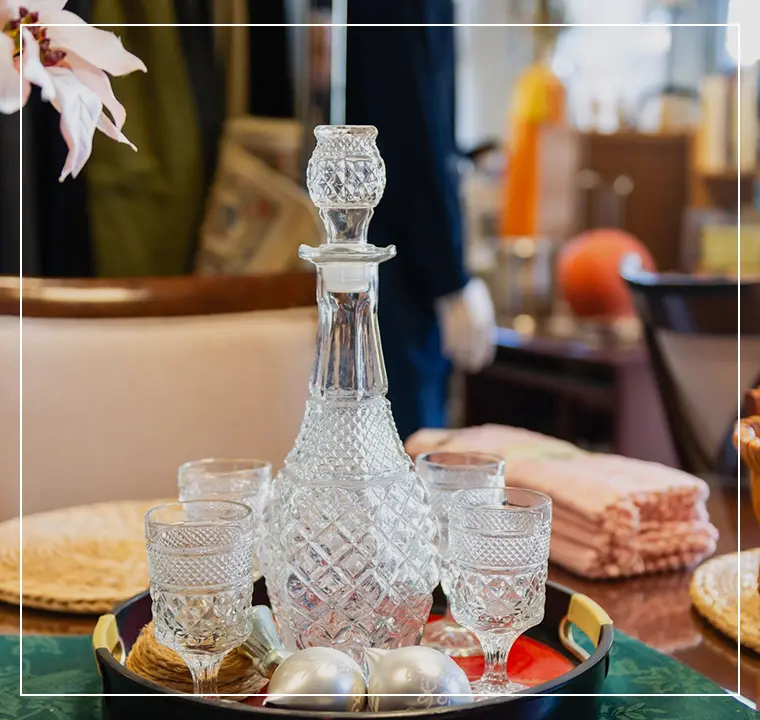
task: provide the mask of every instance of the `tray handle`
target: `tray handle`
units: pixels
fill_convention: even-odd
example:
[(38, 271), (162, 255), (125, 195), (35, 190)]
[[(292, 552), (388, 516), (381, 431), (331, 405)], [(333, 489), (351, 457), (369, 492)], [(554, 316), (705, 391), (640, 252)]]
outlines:
[(116, 619), (113, 614), (107, 614), (100, 617), (93, 632), (93, 650), (96, 654), (96, 663), (100, 674), (100, 666), (97, 662), (97, 649), (104, 649), (111, 653), (119, 663), (123, 663), (123, 645), (118, 630)]
[(589, 658), (590, 654), (582, 647), (578, 643), (573, 636), (572, 625), (578, 626), (593, 643), (596, 648), (601, 638), (603, 627), (607, 625), (612, 625), (612, 621), (609, 615), (597, 603), (587, 596), (579, 593), (574, 593), (571, 597), (568, 608), (567, 614), (560, 623), (559, 634), (560, 640), (563, 646), (582, 662)]

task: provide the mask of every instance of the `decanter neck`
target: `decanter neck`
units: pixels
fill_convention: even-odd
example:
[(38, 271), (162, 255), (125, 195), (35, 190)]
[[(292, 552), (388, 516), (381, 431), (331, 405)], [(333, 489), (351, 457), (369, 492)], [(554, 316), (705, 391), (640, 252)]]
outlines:
[(326, 230), (326, 242), (317, 247), (301, 246), (298, 255), (317, 266), (319, 321), (317, 351), (311, 382), (311, 396), (352, 399), (386, 395), (387, 382), (377, 319), (378, 264), (396, 255), (394, 246), (377, 247), (367, 242), (368, 225), (385, 188), (385, 167), (376, 145), (377, 129), (371, 126), (319, 126), (314, 130), (317, 143), (307, 168), (307, 183), (310, 197), (318, 209)]
[(385, 395), (387, 391), (387, 379), (381, 344), (377, 315), (378, 264), (374, 262), (364, 263), (358, 262), (328, 263), (317, 264), (318, 275), (317, 284), (318, 317), (317, 351), (310, 384), (311, 395), (332, 399), (354, 399)]
[(374, 211), (369, 207), (335, 208), (320, 208), (319, 214), (325, 227), (327, 242), (332, 244), (353, 243), (367, 244), (367, 237), (368, 227)]

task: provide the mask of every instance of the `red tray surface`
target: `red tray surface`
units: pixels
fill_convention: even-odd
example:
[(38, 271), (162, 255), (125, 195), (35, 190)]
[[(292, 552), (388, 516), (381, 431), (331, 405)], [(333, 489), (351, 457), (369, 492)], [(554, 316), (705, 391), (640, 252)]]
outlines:
[[(573, 663), (558, 651), (544, 644), (526, 636), (521, 636), (516, 642), (509, 655), (508, 662), (508, 671), (512, 680), (530, 686), (534, 686), (553, 679), (569, 671), (574, 667)], [(470, 680), (476, 680), (481, 677), (484, 667), (484, 661), (482, 655), (464, 658), (455, 658), (456, 662), (463, 668)], [(251, 705), (259, 705), (263, 704), (264, 696), (247, 698), (244, 702)], [(440, 618), (436, 616), (430, 616), (430, 622)]]

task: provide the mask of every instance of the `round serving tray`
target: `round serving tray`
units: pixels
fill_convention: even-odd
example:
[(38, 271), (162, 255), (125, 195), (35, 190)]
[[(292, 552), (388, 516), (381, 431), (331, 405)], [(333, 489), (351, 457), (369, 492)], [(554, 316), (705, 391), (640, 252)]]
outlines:
[[(609, 655), (613, 640), (613, 626), (609, 617), (592, 599), (550, 582), (547, 586), (545, 620), (527, 633), (529, 637), (554, 650), (573, 662), (572, 670), (521, 693), (484, 699), (467, 706), (378, 713), (361, 713), (285, 710), (226, 701), (205, 699), (166, 689), (128, 670), (123, 663), (141, 630), (151, 619), (151, 602), (148, 592), (141, 593), (100, 618), (93, 636), (93, 645), (104, 688), (103, 708), (105, 720), (163, 720), (167, 717), (181, 717), (185, 720), (244, 720), (247, 716), (253, 720), (353, 720), (368, 715), (379, 720), (433, 716), (438, 720), (495, 720), (507, 717), (511, 720), (544, 720), (571, 717), (577, 720), (594, 718), (597, 704), (594, 695), (600, 693), (609, 668)], [(576, 628), (582, 631), (595, 647), (589, 655), (572, 635)], [(255, 596), (258, 603), (265, 594), (263, 585), (257, 585)]]

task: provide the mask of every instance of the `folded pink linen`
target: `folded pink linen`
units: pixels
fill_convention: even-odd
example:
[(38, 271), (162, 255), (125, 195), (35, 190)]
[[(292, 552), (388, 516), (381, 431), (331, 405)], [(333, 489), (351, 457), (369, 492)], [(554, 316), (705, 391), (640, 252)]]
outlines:
[(439, 449), (447, 440), (453, 437), (456, 432), (455, 430), (439, 429), (420, 429), (409, 437), (405, 443), (405, 449), (408, 454), (414, 461), (418, 455)]
[(705, 505), (710, 490), (705, 482), (684, 472), (658, 464), (611, 455), (586, 453), (563, 441), (526, 430), (496, 425), (484, 425), (460, 430), (421, 430), (407, 441), (407, 450), (412, 456), (435, 450), (458, 452), (485, 452), (503, 456), (506, 462), (506, 484), (543, 492), (553, 499), (552, 560), (581, 575), (593, 578), (612, 578), (693, 566), (716, 550), (717, 531), (710, 523)]
[(638, 532), (642, 522), (688, 521), (703, 516), (703, 504), (709, 494), (709, 488), (705, 482), (684, 472), (658, 464), (611, 455), (589, 454), (570, 460), (526, 459), (513, 464), (507, 477), (507, 484), (525, 487), (549, 494), (556, 504), (590, 520), (595, 520), (608, 527), (615, 526), (620, 521), (627, 525), (633, 522)]
[(630, 576), (648, 572), (692, 566), (714, 552), (717, 539), (717, 531), (710, 523), (701, 521), (664, 523), (656, 530), (651, 530), (626, 538), (615, 538), (607, 535), (590, 532), (579, 523), (569, 522), (560, 512), (553, 517), (551, 553), (552, 560), (581, 575), (597, 578)]
[(610, 455), (589, 455), (571, 460), (526, 459), (512, 466), (506, 483), (546, 493), (553, 498), (552, 560), (579, 574), (589, 577), (619, 577), (692, 566), (715, 551), (718, 531), (709, 523), (705, 503), (710, 490), (703, 481), (684, 472), (657, 464)]
[(523, 429), (491, 424), (455, 430), (422, 429), (408, 438), (405, 444), (406, 451), (414, 459), (420, 454), (434, 451), (459, 452), (480, 452), (499, 455), (504, 459), (508, 467), (514, 462), (525, 458), (540, 457), (571, 457), (585, 454), (582, 450), (567, 442), (535, 432)]
[(714, 544), (703, 551), (677, 550), (667, 555), (645, 559), (631, 551), (626, 558), (621, 555), (621, 562), (610, 561), (606, 563), (593, 548), (581, 546), (563, 537), (553, 535), (551, 543), (551, 560), (577, 574), (592, 579), (607, 579), (627, 577), (641, 574), (676, 570), (695, 566), (714, 552)]

